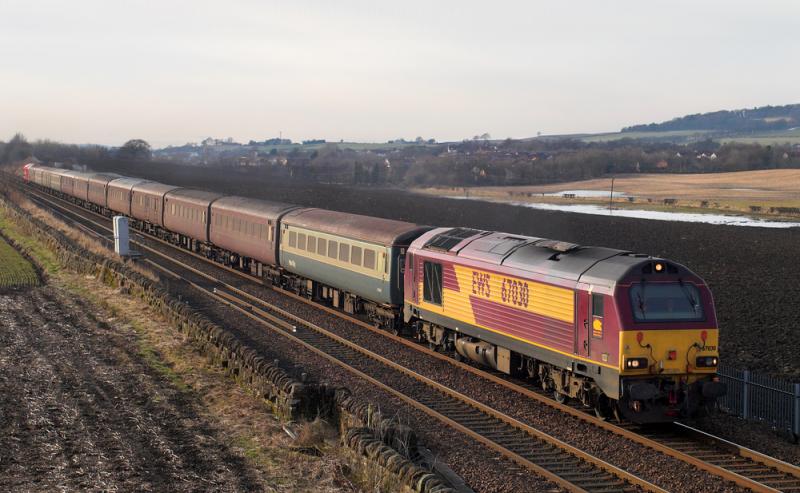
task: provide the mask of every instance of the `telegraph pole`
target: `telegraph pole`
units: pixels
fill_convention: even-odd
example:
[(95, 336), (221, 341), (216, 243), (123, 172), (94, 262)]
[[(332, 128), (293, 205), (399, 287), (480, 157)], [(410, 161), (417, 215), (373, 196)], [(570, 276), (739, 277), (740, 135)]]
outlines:
[(611, 189), (609, 203), (609, 209), (610, 213), (612, 212), (613, 202), (614, 179), (612, 176), (611, 183)]

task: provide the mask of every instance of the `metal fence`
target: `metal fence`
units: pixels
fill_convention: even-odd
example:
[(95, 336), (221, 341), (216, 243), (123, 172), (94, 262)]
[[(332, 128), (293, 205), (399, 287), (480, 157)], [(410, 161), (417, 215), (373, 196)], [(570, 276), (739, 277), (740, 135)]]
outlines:
[(717, 401), (723, 410), (747, 420), (763, 422), (779, 430), (785, 431), (791, 434), (797, 439), (800, 435), (800, 384), (748, 371), (720, 365), (718, 369), (719, 379), (727, 385), (727, 394)]

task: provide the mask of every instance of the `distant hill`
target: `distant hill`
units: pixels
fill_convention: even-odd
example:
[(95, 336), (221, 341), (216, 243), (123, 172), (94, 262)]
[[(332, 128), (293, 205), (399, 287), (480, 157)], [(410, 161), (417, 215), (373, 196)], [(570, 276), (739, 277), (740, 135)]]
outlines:
[(725, 110), (700, 114), (694, 114), (676, 118), (665, 122), (636, 125), (623, 128), (621, 133), (642, 132), (690, 131), (711, 131), (727, 133), (767, 132), (785, 130), (800, 126), (800, 103), (782, 106), (767, 106), (750, 109), (742, 109), (729, 111)]

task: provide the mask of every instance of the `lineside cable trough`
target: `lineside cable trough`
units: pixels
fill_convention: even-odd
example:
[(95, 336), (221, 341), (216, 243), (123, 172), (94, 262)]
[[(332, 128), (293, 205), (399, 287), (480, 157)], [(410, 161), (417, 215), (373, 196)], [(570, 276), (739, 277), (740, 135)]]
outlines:
[(124, 216), (113, 216), (114, 252), (122, 258), (128, 258), (128, 259), (141, 257), (142, 253), (131, 249), (130, 248), (129, 225), (128, 218)]

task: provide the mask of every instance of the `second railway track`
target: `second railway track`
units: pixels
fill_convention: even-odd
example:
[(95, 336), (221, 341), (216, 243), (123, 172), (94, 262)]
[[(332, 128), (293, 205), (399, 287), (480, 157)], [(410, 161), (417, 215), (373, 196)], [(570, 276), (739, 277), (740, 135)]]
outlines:
[[(695, 467), (754, 491), (800, 491), (800, 469), (767, 456), (684, 427), (672, 432), (655, 434), (620, 426), (597, 419), (581, 410), (558, 403), (527, 387), (451, 359), (405, 339), (375, 329), (361, 321), (325, 307), (318, 307), (419, 350), (481, 377), (611, 432), (690, 464)], [(429, 415), (446, 418), (445, 422), (458, 429), (466, 423), (474, 423), (478, 430), (488, 430), (489, 441), (509, 452), (507, 456), (519, 462), (526, 460), (523, 452), (532, 453), (531, 457), (543, 457), (545, 464), (555, 464), (555, 471), (569, 469), (547, 452), (539, 453), (529, 444), (519, 444), (521, 431), (531, 437), (533, 429), (501, 413), (492, 416), (491, 408), (471, 399), (459, 401), (467, 408), (460, 409), (454, 405), (447, 405), (437, 410), (436, 403), (447, 403), (446, 399), (435, 397), (431, 400), (423, 398), (415, 404), (425, 406)], [(220, 290), (215, 294), (218, 298), (253, 317), (260, 310), (273, 310), (261, 301), (244, 292), (233, 294)], [(86, 218), (92, 213), (73, 204), (40, 192), (34, 192), (38, 199), (69, 214), (81, 217), (83, 222), (90, 221), (97, 227), (108, 231), (108, 227)], [(255, 282), (261, 282), (244, 273), (210, 262), (214, 266), (222, 268)], [(604, 474), (616, 473), (614, 466), (598, 468)], [(445, 389), (433, 389), (441, 396), (458, 399), (454, 396), (448, 396)], [(301, 321), (287, 322), (296, 328), (309, 324)], [(492, 418), (482, 422), (480, 417), (474, 414), (477, 410), (485, 413), (483, 419)], [(358, 351), (355, 345), (343, 340), (351, 351)], [(591, 471), (586, 478), (598, 477), (598, 471)], [(430, 380), (424, 384), (434, 388), (439, 384)], [(546, 477), (550, 477), (546, 471), (530, 467)], [(638, 479), (634, 476), (625, 480), (635, 485)], [(174, 248), (187, 255), (197, 255), (182, 249)], [(558, 446), (544, 438), (551, 448)], [(502, 446), (503, 440), (509, 441), (509, 447)], [(573, 450), (573, 461), (583, 453), (575, 455)], [(613, 486), (624, 490), (626, 485)], [(587, 464), (591, 461), (587, 458), (582, 458)], [(152, 250), (165, 258), (170, 257)], [(283, 333), (291, 334), (283, 327)], [(451, 416), (439, 411), (451, 412)], [(296, 332), (291, 336), (300, 338)], [(303, 302), (309, 301), (295, 296)]]

